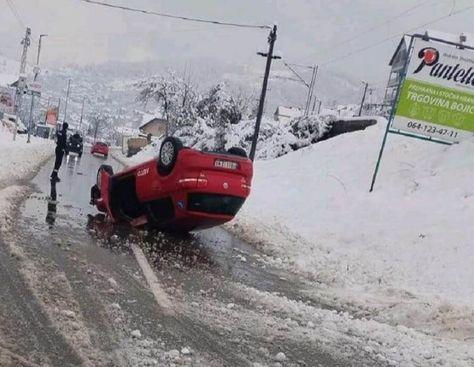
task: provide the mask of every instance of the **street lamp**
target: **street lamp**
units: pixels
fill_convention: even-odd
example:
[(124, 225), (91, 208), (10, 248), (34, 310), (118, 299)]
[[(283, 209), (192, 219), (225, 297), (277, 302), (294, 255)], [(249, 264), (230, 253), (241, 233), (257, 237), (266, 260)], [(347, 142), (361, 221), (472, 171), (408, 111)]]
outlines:
[(39, 37), (38, 48), (37, 57), (36, 66), (40, 65), (39, 64), (41, 48), (42, 40), (43, 37), (47, 37), (49, 35), (45, 34), (41, 34)]

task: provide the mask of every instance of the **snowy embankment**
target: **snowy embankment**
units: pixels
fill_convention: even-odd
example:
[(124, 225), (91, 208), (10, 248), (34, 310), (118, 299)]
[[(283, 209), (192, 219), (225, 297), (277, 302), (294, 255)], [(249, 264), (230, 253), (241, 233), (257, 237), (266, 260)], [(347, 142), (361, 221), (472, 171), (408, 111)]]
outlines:
[(138, 164), (146, 161), (158, 156), (161, 142), (161, 139), (153, 140), (152, 143), (146, 146), (140, 151), (136, 154), (134, 156), (128, 157), (122, 153), (121, 149), (115, 149), (111, 150), (111, 156), (117, 161), (124, 166), (130, 166)]
[(390, 135), (374, 193), (368, 192), (373, 171), (386, 122), (382, 119), (379, 124), (364, 131), (339, 136), (270, 161), (256, 162), (252, 194), (234, 222), (227, 227), (252, 243), (257, 243), (269, 254), (272, 261), (296, 272), (303, 273), (315, 282), (314, 294), (327, 304), (394, 325), (402, 325), (433, 334), (474, 343), (474, 227), (472, 223), (474, 216), (474, 140), (451, 146), (446, 146), (403, 137)]
[(8, 131), (0, 128), (0, 228), (10, 219), (10, 212), (13, 208), (15, 199), (25, 192), (24, 187), (20, 186), (22, 180), (29, 179), (42, 164), (54, 154), (54, 145), (52, 141), (31, 137), (31, 143), (26, 143), (26, 135), (17, 135), (16, 141), (13, 141), (12, 136)]
[[(229, 230), (262, 249), (267, 255), (266, 262), (303, 275), (309, 281), (308, 296), (334, 311), (328, 311), (265, 292), (254, 296), (260, 302), (268, 302), (264, 309), (276, 308), (287, 312), (291, 321), (307, 312), (315, 331), (312, 335), (325, 347), (337, 354), (344, 350), (350, 355), (351, 350), (376, 356), (382, 365), (407, 366), (471, 366), (474, 361), (474, 248), (473, 243), (474, 193), (472, 168), (474, 164), (474, 140), (450, 147), (393, 135), (389, 138), (375, 191), (368, 193), (371, 178), (386, 123), (383, 118), (378, 124), (363, 131), (342, 135), (293, 152), (277, 159), (256, 162), (252, 194), (235, 220), (226, 226)], [(134, 164), (158, 154), (159, 144), (131, 158), (118, 157), (123, 164)], [(245, 290), (248, 296), (253, 290)]]

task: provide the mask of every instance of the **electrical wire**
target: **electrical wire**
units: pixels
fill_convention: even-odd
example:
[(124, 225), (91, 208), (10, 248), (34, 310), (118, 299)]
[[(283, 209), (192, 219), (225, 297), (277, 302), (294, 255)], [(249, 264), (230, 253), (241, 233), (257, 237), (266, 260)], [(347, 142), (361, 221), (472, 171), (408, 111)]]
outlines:
[(285, 67), (286, 67), (300, 80), (298, 81), (302, 82), (308, 89), (310, 86), (296, 71), (287, 63), (283, 60), (282, 61)]
[(409, 29), (404, 32), (394, 34), (386, 38), (364, 47), (353, 51), (339, 57), (331, 59), (319, 65), (324, 66), (342, 60), (354, 55), (372, 48), (391, 40), (404, 35), (408, 33), (424, 27), (428, 26), (455, 15), (465, 12), (469, 10), (474, 9), (474, 4), (466, 7), (459, 10), (437, 18), (425, 23)]
[[(371, 27), (366, 30), (356, 34), (353, 36), (338, 43), (332, 44), (331, 45), (330, 49), (328, 48), (317, 52), (306, 58), (313, 57), (322, 53), (338, 48), (351, 42), (375, 30), (385, 26), (385, 25), (389, 24), (398, 19), (429, 3), (434, 0), (426, 0), (405, 10), (400, 13), (393, 16), (376, 25)], [(444, 0), (439, 0), (434, 5), (442, 2)]]
[(26, 26), (18, 12), (13, 2), (13, 0), (5, 0), (11, 11), (14, 16), (18, 22), (22, 30), (26, 28)]
[(189, 17), (170, 14), (146, 10), (124, 6), (111, 4), (100, 1), (92, 0), (78, 0), (86, 3), (91, 4), (127, 11), (140, 13), (144, 14), (157, 16), (186, 21), (204, 23), (225, 26), (238, 27), (242, 28), (265, 29), (272, 29), (272, 27), (268, 25), (261, 25), (245, 24), (228, 22), (212, 20), (201, 18)]

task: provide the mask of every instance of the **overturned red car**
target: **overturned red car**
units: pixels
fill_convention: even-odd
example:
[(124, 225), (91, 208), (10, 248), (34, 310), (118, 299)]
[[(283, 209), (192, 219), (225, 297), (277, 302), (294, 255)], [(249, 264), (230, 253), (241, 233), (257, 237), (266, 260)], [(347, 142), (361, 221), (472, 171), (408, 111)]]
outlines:
[(184, 147), (180, 140), (174, 137), (168, 137), (162, 142), (158, 157), (115, 174), (111, 166), (103, 165), (98, 169), (97, 182), (91, 189), (91, 202), (113, 222), (127, 222), (137, 227), (145, 226), (165, 230), (185, 232), (213, 227), (232, 220), (250, 194), (253, 166), (252, 161), (248, 159), (244, 150), (240, 148), (232, 148), (225, 152), (206, 152)]

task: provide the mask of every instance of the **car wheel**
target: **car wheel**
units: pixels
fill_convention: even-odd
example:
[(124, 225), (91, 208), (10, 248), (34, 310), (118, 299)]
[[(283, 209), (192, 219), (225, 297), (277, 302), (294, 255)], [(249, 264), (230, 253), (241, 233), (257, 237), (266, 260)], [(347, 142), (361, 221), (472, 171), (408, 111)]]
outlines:
[(228, 151), (227, 150), (228, 154), (239, 156), (242, 157), (247, 158), (247, 154), (245, 150), (239, 147), (232, 147)]
[(101, 184), (101, 172), (104, 171), (110, 175), (113, 175), (113, 168), (109, 165), (101, 165), (98, 170), (97, 175), (97, 180), (96, 178), (97, 185), (99, 188), (100, 190)]
[(82, 156), (82, 152), (81, 152), (78, 154), (79, 158), (83, 157)]
[(160, 174), (165, 175), (169, 175), (175, 166), (179, 151), (184, 147), (180, 139), (173, 137), (168, 137), (162, 142), (158, 159), (158, 170)]

